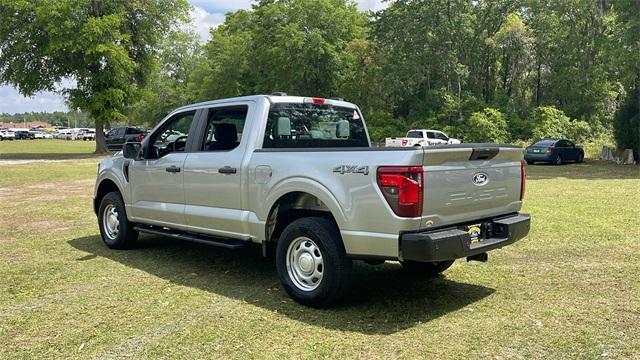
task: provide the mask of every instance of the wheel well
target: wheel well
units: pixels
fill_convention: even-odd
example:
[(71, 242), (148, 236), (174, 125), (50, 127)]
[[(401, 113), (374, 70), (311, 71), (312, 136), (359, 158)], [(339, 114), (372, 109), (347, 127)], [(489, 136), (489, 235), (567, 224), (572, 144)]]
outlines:
[(268, 215), (265, 230), (265, 238), (267, 242), (276, 241), (286, 226), (299, 218), (317, 216), (324, 217), (337, 224), (336, 220), (326, 205), (319, 199), (315, 196), (304, 192), (291, 192), (280, 197), (273, 205)]
[(96, 196), (94, 200), (94, 211), (97, 215), (102, 198), (107, 194), (115, 191), (119, 192), (120, 191), (116, 184), (112, 181), (107, 179), (101, 182), (98, 189)]

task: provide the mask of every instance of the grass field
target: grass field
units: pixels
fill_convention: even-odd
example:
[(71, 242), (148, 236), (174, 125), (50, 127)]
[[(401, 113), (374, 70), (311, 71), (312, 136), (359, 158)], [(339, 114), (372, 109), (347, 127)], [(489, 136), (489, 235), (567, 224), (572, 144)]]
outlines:
[(409, 279), (395, 262), (382, 266), (356, 265), (352, 291), (344, 304), (332, 310), (313, 310), (293, 303), (279, 285), (272, 259), (263, 259), (258, 248), (235, 252), (157, 237), (143, 236), (138, 250), (110, 251), (101, 242), (90, 202), (97, 158), (68, 161), (0, 166), (0, 359), (27, 358), (301, 358), (640, 358), (640, 169), (636, 167), (591, 162), (561, 166), (530, 166), (525, 209), (533, 216), (531, 235), (514, 245), (491, 253), (487, 264), (459, 261), (441, 277), (429, 280)]
[(26, 140), (0, 141), (0, 160), (29, 159), (46, 159), (50, 160), (69, 159), (73, 159), (92, 156), (95, 149), (95, 141), (72, 141), (53, 139), (39, 139), (35, 140)]

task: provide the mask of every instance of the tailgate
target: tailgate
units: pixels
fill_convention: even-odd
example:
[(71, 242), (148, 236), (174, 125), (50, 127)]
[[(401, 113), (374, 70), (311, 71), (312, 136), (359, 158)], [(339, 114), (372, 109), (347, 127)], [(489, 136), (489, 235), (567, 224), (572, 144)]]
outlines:
[(435, 146), (424, 148), (423, 164), (424, 180), (424, 198), (421, 228), (471, 222), (520, 210), (521, 172), (521, 161), (523, 157), (523, 150), (519, 147), (508, 145), (484, 144), (462, 144), (456, 145)]

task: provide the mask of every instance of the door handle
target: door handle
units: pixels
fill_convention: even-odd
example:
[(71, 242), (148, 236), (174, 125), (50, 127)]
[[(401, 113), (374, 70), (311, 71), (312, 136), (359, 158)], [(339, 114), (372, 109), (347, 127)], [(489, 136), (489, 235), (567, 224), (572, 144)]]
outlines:
[(225, 166), (225, 167), (219, 169), (218, 172), (222, 174), (235, 174), (237, 173), (237, 169), (229, 166)]
[(182, 170), (180, 168), (174, 165), (171, 166), (166, 168), (165, 170), (170, 173), (178, 173)]

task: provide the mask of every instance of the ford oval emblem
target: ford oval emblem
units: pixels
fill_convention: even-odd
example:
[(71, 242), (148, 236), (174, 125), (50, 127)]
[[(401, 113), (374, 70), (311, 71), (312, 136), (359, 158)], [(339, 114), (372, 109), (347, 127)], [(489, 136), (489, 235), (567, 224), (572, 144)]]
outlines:
[(475, 185), (480, 186), (484, 185), (488, 183), (489, 179), (487, 174), (483, 172), (480, 172), (473, 175), (472, 180), (474, 184)]

